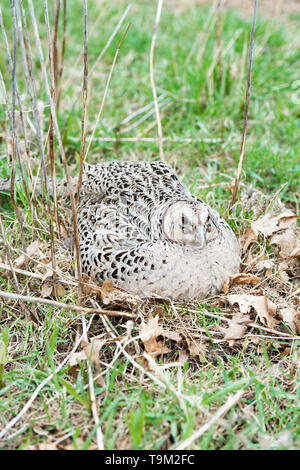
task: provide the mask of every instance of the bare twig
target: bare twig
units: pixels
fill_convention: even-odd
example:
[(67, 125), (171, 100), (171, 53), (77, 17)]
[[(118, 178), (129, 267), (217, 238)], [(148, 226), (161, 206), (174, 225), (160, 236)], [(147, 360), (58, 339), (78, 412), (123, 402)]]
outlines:
[(222, 26), (222, 19), (221, 12), (224, 2), (224, 0), (218, 0), (217, 11), (217, 53), (218, 59), (217, 57), (218, 77), (220, 82), (222, 78), (222, 75), (221, 58), (222, 56), (222, 42), (221, 38)]
[(244, 119), (241, 145), (238, 165), (236, 177), (231, 200), (229, 207), (229, 211), (235, 203), (237, 199), (237, 193), (241, 176), (242, 168), (245, 155), (245, 144), (247, 128), (249, 103), (250, 97), (251, 77), (253, 57), (254, 35), (256, 23), (257, 12), (258, 0), (254, 0), (254, 6), (252, 26), (250, 38), (249, 54), (248, 61), (248, 72), (247, 79), (246, 96), (244, 112)]
[[(63, 35), (61, 51), (61, 57), (57, 83), (59, 86), (61, 83), (64, 67), (65, 48), (66, 40), (66, 9), (67, 7), (66, 0), (63, 0)], [(58, 86), (57, 99), (57, 110), (59, 110), (60, 99), (61, 95), (61, 91), (62, 87)]]
[[(59, 9), (59, 7), (57, 8), (54, 35), (54, 39), (52, 43), (51, 38), (50, 27), (48, 15), (47, 0), (44, 0), (44, 4), (45, 20), (47, 29), (49, 48), (50, 73), (51, 79), (51, 95), (54, 102), (55, 102), (56, 74), (55, 70), (57, 66), (57, 55), (55, 51), (56, 49), (57, 28)], [(54, 132), (52, 111), (50, 111), (49, 130), (49, 156), (51, 167), (51, 175), (54, 198), (54, 209), (57, 227), (58, 231), (60, 231), (59, 227), (58, 206), (55, 164), (54, 145)], [(56, 268), (56, 262), (54, 240), (54, 232), (52, 220), (49, 197), (47, 197), (48, 207), (50, 226), (51, 250), (51, 254), (52, 264), (54, 268), (53, 277), (54, 291), (57, 296)], [(57, 5), (61, 5), (59, 1)]]
[(55, 90), (57, 86), (58, 74), (58, 62), (57, 43), (57, 39), (58, 27), (60, 8), (61, 4), (60, 0), (58, 0), (56, 9), (54, 22), (53, 39), (52, 43), (53, 45), (53, 52), (52, 50), (53, 58), (53, 70), (54, 76)]
[[(96, 430), (97, 442), (98, 450), (104, 450), (103, 434), (101, 428), (99, 424), (99, 419), (96, 400), (94, 388), (94, 381), (92, 372), (91, 361), (89, 357), (87, 361), (88, 379), (88, 383), (90, 395), (91, 408), (95, 424)], [(88, 343), (88, 339), (87, 330), (86, 320), (84, 316), (82, 316), (83, 339), (85, 341)]]
[[(149, 137), (142, 137), (138, 136), (136, 137), (121, 137), (117, 139), (113, 137), (96, 137), (94, 140), (98, 142), (118, 142), (116, 141), (123, 142), (153, 142), (157, 141), (157, 138)], [(163, 142), (172, 142), (187, 143), (198, 142), (213, 143), (220, 142), (222, 139), (214, 138), (191, 138), (171, 137), (162, 137)]]
[(86, 313), (87, 314), (93, 313), (101, 315), (113, 316), (129, 318), (135, 318), (135, 315), (120, 311), (114, 311), (84, 307), (83, 306), (67, 304), (61, 302), (53, 301), (52, 300), (38, 297), (26, 296), (21, 295), (9, 292), (0, 291), (0, 297), (6, 298), (12, 300), (21, 300), (25, 302), (29, 302), (48, 305), (59, 308), (63, 308), (68, 310), (72, 310)]
[[(136, 117), (145, 112), (151, 110), (152, 112), (153, 105), (152, 101), (146, 105), (134, 111), (127, 116), (120, 122), (116, 125), (113, 125), (107, 129), (110, 131), (116, 128), (116, 127), (120, 127), (129, 122)], [(166, 93), (164, 92), (159, 96), (158, 101), (159, 102), (165, 98), (166, 97)], [(155, 113), (155, 109), (154, 107), (154, 111)]]
[[(154, 107), (154, 109), (151, 109), (139, 119), (124, 129), (122, 129), (120, 133), (122, 134), (127, 133), (139, 126), (140, 124), (146, 120), (156, 112)], [(171, 99), (169, 98), (164, 99), (166, 100), (161, 100), (161, 102), (160, 106), (163, 107), (168, 104), (172, 104)]]
[[(11, 74), (12, 76), (12, 108), (11, 117), (12, 139), (12, 159), (11, 180), (10, 195), (11, 201), (19, 223), (20, 228), (22, 245), (24, 250), (26, 250), (25, 237), (24, 233), (24, 229), (22, 217), (18, 206), (15, 199), (15, 187), (14, 187), (16, 171), (17, 140), (16, 132), (15, 127), (15, 113), (16, 91), (16, 48), (17, 40), (16, 29), (14, 25), (13, 30), (13, 53)], [(15, 0), (11, 0), (12, 15), (13, 19), (13, 23), (15, 26), (16, 11), (15, 4)], [(4, 81), (3, 81), (1, 72), (0, 72), (3, 91), (5, 93)], [(8, 112), (8, 104), (6, 101), (7, 110)], [(27, 266), (27, 260), (25, 257), (25, 262)]]
[(162, 129), (160, 117), (159, 108), (155, 83), (154, 74), (154, 67), (153, 63), (154, 57), (154, 53), (157, 35), (158, 27), (160, 19), (163, 1), (164, 0), (157, 0), (157, 9), (153, 35), (152, 40), (150, 52), (150, 77), (153, 96), (155, 106), (157, 125), (158, 131), (159, 145), (160, 159), (165, 162), (163, 147)]
[[(80, 160), (79, 169), (79, 173), (77, 189), (77, 201), (79, 200), (80, 190), (82, 184), (83, 168), (85, 153), (85, 128), (86, 124), (87, 102), (87, 93), (88, 71), (88, 49), (87, 26), (87, 0), (84, 0), (84, 63), (83, 84), (82, 97), (83, 95), (82, 114), (81, 139)], [(79, 273), (79, 277), (81, 277), (81, 273)]]
[[(32, 272), (17, 268), (13, 267), (13, 266), (2, 263), (0, 263), (0, 269), (2, 269), (6, 271), (9, 271), (29, 277), (31, 277), (35, 279), (40, 279), (38, 280), (44, 281), (45, 277), (44, 275), (34, 272)], [(64, 284), (72, 286), (78, 286), (78, 282), (74, 282), (64, 279), (60, 278), (59, 281), (62, 284)], [(51, 267), (50, 269), (54, 272), (54, 269)], [(41, 265), (43, 264), (41, 263), (37, 263)]]

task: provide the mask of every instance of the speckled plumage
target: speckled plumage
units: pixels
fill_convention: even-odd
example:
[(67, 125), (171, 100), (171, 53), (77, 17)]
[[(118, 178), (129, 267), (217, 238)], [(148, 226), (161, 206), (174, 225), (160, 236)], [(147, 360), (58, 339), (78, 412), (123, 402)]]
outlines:
[(78, 214), (79, 236), (83, 270), (100, 282), (110, 279), (116, 285), (134, 294), (147, 295), (155, 295), (176, 300), (189, 300), (219, 292), (227, 278), (239, 270), (240, 258), (238, 242), (230, 227), (219, 215), (201, 200), (189, 193), (179, 180), (172, 168), (163, 162), (121, 162), (114, 161), (91, 165), (85, 165)]

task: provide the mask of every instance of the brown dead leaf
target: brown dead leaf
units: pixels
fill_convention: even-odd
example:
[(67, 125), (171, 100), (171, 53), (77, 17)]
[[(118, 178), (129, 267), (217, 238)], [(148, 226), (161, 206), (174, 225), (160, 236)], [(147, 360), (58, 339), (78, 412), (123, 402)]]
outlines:
[(300, 260), (300, 246), (296, 246), (296, 248), (291, 252), (289, 256), (291, 257), (298, 258), (296, 259)]
[(224, 285), (222, 290), (224, 294), (227, 294), (228, 290), (231, 285), (239, 285), (250, 284), (254, 286), (260, 282), (260, 278), (252, 274), (248, 273), (249, 274), (243, 273), (239, 273), (234, 275), (230, 276)]
[(88, 297), (95, 296), (101, 296), (101, 286), (96, 284), (95, 283), (86, 273), (82, 273), (82, 280), (83, 282), (82, 287), (82, 291), (83, 295)]
[(192, 358), (200, 356), (200, 357), (205, 358), (206, 356), (206, 349), (203, 343), (199, 340), (196, 341), (189, 338), (186, 338), (187, 343), (190, 357)]
[(270, 241), (271, 244), (278, 244), (280, 247), (279, 256), (282, 258), (290, 257), (292, 252), (295, 250), (297, 241), (296, 236), (296, 219), (293, 219), (293, 224), (280, 232), (275, 234), (271, 236)]
[[(31, 257), (35, 254), (36, 254), (42, 244), (42, 241), (38, 239), (37, 239), (29, 245), (26, 249), (26, 254), (30, 257)], [(25, 263), (25, 254), (21, 254), (14, 262), (14, 266), (17, 268), (21, 268)]]
[(156, 339), (163, 334), (163, 330), (158, 324), (159, 316), (153, 317), (151, 316), (148, 321), (148, 323), (142, 323), (140, 330), (140, 335), (146, 351), (150, 356), (154, 358), (159, 355), (165, 354), (170, 352), (170, 349), (161, 342)]
[(22, 449), (25, 450), (59, 450), (60, 448), (57, 444), (50, 442), (40, 442), (42, 443), (37, 443), (33, 445), (30, 445)]
[(266, 259), (262, 259), (258, 261), (253, 268), (257, 272), (264, 272), (264, 273), (266, 277), (270, 276), (273, 272), (273, 267), (274, 269), (275, 264), (273, 261)]
[(286, 209), (278, 215), (276, 216), (270, 214), (266, 214), (250, 225), (255, 235), (262, 234), (266, 237), (269, 237), (280, 230), (285, 229), (295, 224), (296, 218), (298, 216), (291, 211)]
[(44, 281), (41, 287), (41, 297), (45, 298), (46, 297), (50, 297), (52, 293), (53, 289), (53, 281), (47, 280), (45, 281)]
[(239, 242), (242, 249), (242, 251), (244, 254), (247, 250), (250, 244), (256, 241), (257, 239), (257, 237), (251, 227), (250, 227), (245, 230), (245, 231), (239, 238)]
[[(54, 283), (53, 279), (46, 279), (42, 284), (40, 294), (41, 292), (41, 297), (46, 298), (51, 296), (54, 295)], [(64, 286), (60, 284), (56, 284), (56, 297), (59, 298), (64, 296), (66, 292)]]
[(188, 357), (189, 357), (186, 351), (182, 350), (180, 350), (179, 353), (178, 362), (183, 365), (188, 361)]
[(228, 341), (230, 347), (234, 347), (235, 340), (242, 339), (247, 330), (248, 325), (251, 321), (249, 316), (244, 314), (238, 311), (229, 322), (229, 328), (224, 328), (219, 325), (219, 329), (224, 333), (224, 340)]
[[(47, 259), (40, 265), (40, 268), (43, 272), (43, 278), (42, 282), (47, 280), (48, 279), (53, 277), (53, 271), (52, 262)], [(57, 266), (56, 268), (56, 274), (58, 271)]]
[(279, 315), (286, 324), (287, 324), (294, 334), (300, 334), (300, 315), (295, 308), (291, 307), (290, 308), (286, 308), (282, 309), (279, 311)]
[(63, 285), (59, 284), (57, 284), (56, 291), (58, 299), (60, 297), (64, 297), (65, 293), (66, 295), (66, 290)]
[(105, 281), (102, 285), (100, 289), (100, 293), (102, 301), (105, 305), (112, 304), (125, 304), (132, 309), (136, 307), (141, 304), (142, 300), (138, 295), (133, 295), (126, 292), (120, 289), (114, 287), (112, 281)]
[[(107, 339), (101, 338), (103, 339), (94, 338), (90, 342), (82, 341), (81, 345), (82, 347), (82, 351), (76, 352), (72, 354), (67, 363), (72, 367), (77, 366), (79, 361), (88, 360), (95, 365), (96, 373), (100, 373), (101, 369), (99, 353), (102, 348), (107, 341)], [(104, 386), (104, 382), (103, 377), (98, 377), (97, 382), (100, 386)]]
[(232, 305), (236, 303), (238, 304), (241, 312), (245, 314), (250, 312), (251, 308), (253, 307), (258, 315), (262, 323), (272, 329), (278, 322), (274, 317), (276, 310), (276, 305), (271, 301), (264, 296), (258, 296), (247, 294), (234, 294), (232, 295), (227, 295), (227, 298), (230, 304)]
[(279, 244), (281, 248), (280, 256), (290, 256), (290, 253), (294, 250), (296, 242), (296, 234), (295, 232), (297, 215), (285, 208), (279, 215), (266, 214), (255, 221), (251, 223), (251, 227), (246, 229), (246, 231), (240, 236), (239, 240), (242, 247), (243, 253), (245, 253), (251, 243), (257, 240), (260, 233), (267, 238), (271, 237), (270, 242), (273, 244)]
[(161, 335), (165, 337), (166, 338), (170, 339), (174, 341), (179, 342), (181, 341), (181, 338), (180, 334), (174, 331), (170, 331), (170, 330), (163, 329), (161, 333)]

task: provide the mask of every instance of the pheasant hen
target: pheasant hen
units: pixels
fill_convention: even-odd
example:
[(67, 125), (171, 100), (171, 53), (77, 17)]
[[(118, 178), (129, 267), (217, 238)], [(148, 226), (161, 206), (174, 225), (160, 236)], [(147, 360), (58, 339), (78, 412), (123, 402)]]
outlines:
[(240, 250), (235, 235), (227, 223), (203, 201), (190, 193), (182, 184), (171, 167), (163, 162), (123, 162), (112, 161), (93, 165), (85, 164), (78, 214), (78, 226), (83, 270), (89, 275), (99, 281), (112, 280), (115, 285), (131, 293), (148, 296), (154, 295), (175, 300), (189, 300), (218, 293), (229, 276), (239, 271), (240, 263)]

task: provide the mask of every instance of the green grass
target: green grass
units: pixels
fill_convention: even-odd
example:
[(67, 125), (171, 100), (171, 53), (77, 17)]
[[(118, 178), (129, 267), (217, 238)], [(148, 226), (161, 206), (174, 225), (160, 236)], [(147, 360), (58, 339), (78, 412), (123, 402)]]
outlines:
[[(299, 447), (299, 392), (297, 370), (299, 359), (296, 343), (263, 343), (261, 350), (247, 340), (231, 350), (215, 343), (210, 333), (217, 321), (205, 317), (200, 306), (196, 325), (205, 330), (210, 347), (206, 359), (195, 358), (183, 365), (182, 400), (170, 389), (163, 390), (131, 368), (121, 355), (105, 373), (103, 385), (94, 384), (106, 449), (169, 449), (188, 437), (225, 403), (230, 395), (241, 389), (246, 390), (239, 405), (231, 409), (222, 422), (205, 433), (192, 447), (199, 449), (282, 449)], [(168, 103), (160, 108), (164, 136), (191, 139), (191, 142), (165, 142), (164, 147), (167, 161), (174, 165), (188, 187), (224, 214), (230, 197), (228, 184), (235, 175), (241, 138), (247, 66), (247, 49), (251, 21), (232, 9), (225, 14), (222, 35), (221, 77), (219, 76), (216, 58), (216, 26), (207, 32), (208, 7), (195, 7), (178, 14), (166, 2), (161, 19), (155, 53), (155, 76), (158, 94), (164, 93)], [(300, 34), (297, 19), (291, 19), (286, 26), (259, 16), (257, 23), (250, 108), (243, 179), (246, 187), (251, 185), (270, 195), (287, 182), (280, 195), (286, 203), (295, 206), (299, 195), (300, 159), (299, 150), (300, 105), (295, 103), (293, 83), (300, 77)], [(10, 304), (0, 308), (0, 351), (6, 349), (7, 331), (9, 338), (4, 373), (0, 364), (0, 429), (17, 414), (39, 384), (51, 373), (73, 346), (78, 318), (75, 313), (41, 306)], [(128, 21), (132, 23), (121, 49), (113, 75), (101, 121), (95, 135), (115, 137), (134, 120), (120, 127), (120, 122), (136, 110), (152, 102), (149, 69), (149, 54), (155, 15), (155, 2), (137, 2), (132, 8), (130, 14), (89, 82), (88, 99), (88, 142), (97, 115), (116, 48)], [(67, 365), (45, 387), (22, 421), (7, 434), (0, 448), (22, 448), (68, 436), (62, 445), (72, 442), (75, 448), (89, 449), (95, 446), (95, 429), (91, 417), (86, 364), (82, 361), (75, 372)], [(68, 8), (66, 56), (62, 99), (58, 118), (69, 163), (74, 175), (78, 172), (81, 129), (81, 97), (71, 112), (72, 104), (82, 90), (82, 62), (73, 70), (75, 60), (83, 48), (82, 2), (76, 1)], [(102, 18), (89, 37), (89, 68), (93, 64), (113, 30), (126, 6), (123, 2), (102, 2), (101, 7), (95, 0), (88, 2), (89, 31), (100, 13)], [(105, 159), (158, 159), (158, 142), (100, 143), (94, 139), (88, 159), (92, 163)], [(8, 197), (1, 194), (1, 210), (9, 243), (16, 251), (20, 249), (20, 232)], [(146, 130), (155, 120), (154, 114), (123, 136), (157, 137), (156, 125)], [(26, 242), (35, 238), (28, 206), (22, 190), (16, 195), (26, 222)], [(3, 46), (0, 51), (0, 66), (9, 93), (11, 88), (8, 62)], [(41, 1), (35, 7), (46, 55), (47, 45)], [(116, 346), (108, 343), (101, 352), (102, 362), (110, 365)], [(28, 292), (39, 294), (39, 282), (20, 277), (20, 282)], [(177, 367), (166, 370), (167, 381), (177, 390), (179, 379)], [(12, 40), (9, 1), (2, 8), (10, 44)], [(2, 274), (0, 278), (0, 289), (15, 291), (13, 282)], [(32, 139), (33, 167), (36, 171), (40, 161), (37, 143)], [(0, 177), (8, 176), (11, 171), (6, 159), (0, 159)], [(91, 336), (103, 331), (101, 321), (93, 321)], [(59, 300), (76, 303), (75, 292), (69, 291)], [(179, 360), (175, 350), (159, 362), (166, 363)], [(119, 334), (125, 334), (124, 321), (112, 322)], [(17, 80), (21, 91), (26, 92), (20, 66)], [(48, 127), (49, 107), (44, 108), (44, 133)], [(39, 99), (47, 104), (44, 88), (40, 81)], [(36, 78), (40, 76), (38, 56), (34, 49)], [(0, 143), (0, 156), (6, 152), (3, 131)], [(41, 207), (42, 226), (47, 230), (47, 223)], [(63, 174), (62, 167), (57, 156), (57, 169)], [(282, 346), (291, 347), (289, 353), (284, 353)], [(2, 126), (4, 114), (1, 108), (0, 121)], [(136, 323), (132, 334), (139, 334)], [(0, 256), (5, 260), (5, 252), (1, 249)], [(202, 139), (219, 139), (209, 143)], [(31, 107), (26, 97), (25, 106)], [(201, 47), (207, 41), (202, 55)], [(59, 39), (62, 33), (60, 22)]]

